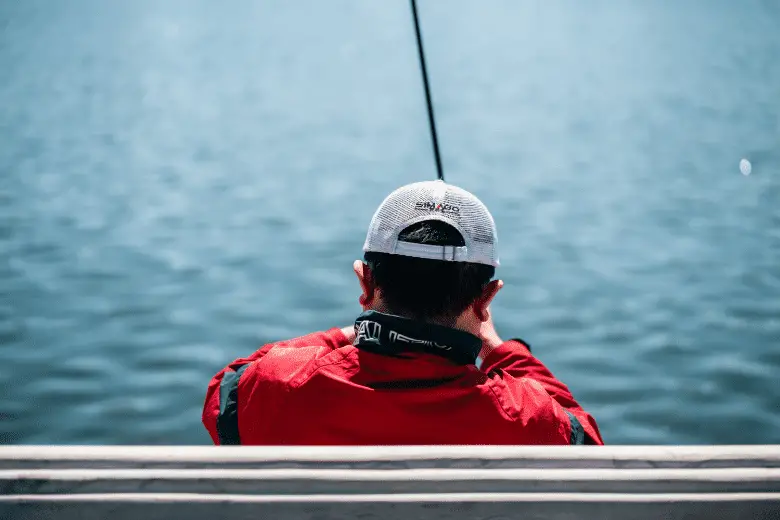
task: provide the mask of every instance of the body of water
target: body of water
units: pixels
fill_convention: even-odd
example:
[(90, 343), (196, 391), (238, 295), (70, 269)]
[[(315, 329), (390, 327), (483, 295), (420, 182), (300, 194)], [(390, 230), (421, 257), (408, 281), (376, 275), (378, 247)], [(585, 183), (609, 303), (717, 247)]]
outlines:
[[(209, 1), (0, 1), (0, 440), (6, 443), (177, 444), (210, 442), (199, 421), (206, 385), (216, 371), (267, 342), (350, 323), (359, 312), (352, 260), (358, 258), (372, 212), (387, 193), (401, 184), (435, 177), (408, 1)], [(505, 289), (494, 304), (497, 326), (504, 337), (522, 336), (597, 419), (608, 443), (780, 443), (780, 4), (770, 1), (419, 1), (447, 179), (479, 195), (496, 216)], [(753, 164), (749, 177), (739, 172), (743, 157)]]

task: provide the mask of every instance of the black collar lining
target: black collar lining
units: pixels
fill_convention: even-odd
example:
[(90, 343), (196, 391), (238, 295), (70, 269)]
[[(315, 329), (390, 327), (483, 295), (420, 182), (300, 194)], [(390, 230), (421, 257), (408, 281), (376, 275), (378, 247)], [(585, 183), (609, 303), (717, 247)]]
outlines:
[(428, 352), (444, 357), (458, 364), (474, 364), (481, 349), (481, 340), (472, 334), (459, 330), (374, 311), (366, 311), (359, 316), (355, 323), (356, 340), (354, 345), (363, 350), (395, 357), (403, 357), (403, 352)]

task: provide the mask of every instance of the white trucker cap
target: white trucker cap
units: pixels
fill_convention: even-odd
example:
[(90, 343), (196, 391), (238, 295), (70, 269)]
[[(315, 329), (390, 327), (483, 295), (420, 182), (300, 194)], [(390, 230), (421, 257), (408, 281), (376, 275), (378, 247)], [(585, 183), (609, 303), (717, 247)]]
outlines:
[[(499, 263), (497, 251), (497, 234), (493, 217), (483, 203), (474, 195), (458, 187), (437, 180), (408, 184), (394, 191), (382, 202), (372, 218), (363, 250), (367, 252), (378, 252), (427, 259), (483, 264), (498, 267)], [(453, 226), (464, 238), (465, 246), (443, 246), (405, 242), (398, 239), (400, 233), (409, 226), (425, 220), (438, 220)]]

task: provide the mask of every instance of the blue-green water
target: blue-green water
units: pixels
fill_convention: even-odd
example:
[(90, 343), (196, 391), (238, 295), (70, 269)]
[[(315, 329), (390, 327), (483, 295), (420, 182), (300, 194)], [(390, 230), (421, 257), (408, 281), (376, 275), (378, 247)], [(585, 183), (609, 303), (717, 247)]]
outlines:
[[(350, 322), (359, 311), (351, 261), (359, 257), (370, 215), (386, 193), (401, 184), (435, 176), (407, 1), (88, 1), (2, 0), (0, 4), (0, 436), (5, 443), (205, 443), (199, 412), (208, 380), (220, 367), (270, 341)], [(494, 307), (500, 334), (523, 337), (597, 418), (609, 443), (779, 443), (780, 435), (780, 4), (771, 1), (583, 2), (420, 0), (421, 16), (448, 180), (476, 192), (492, 210), (499, 226), (504, 290)], [(750, 177), (738, 171), (742, 157), (753, 162)]]

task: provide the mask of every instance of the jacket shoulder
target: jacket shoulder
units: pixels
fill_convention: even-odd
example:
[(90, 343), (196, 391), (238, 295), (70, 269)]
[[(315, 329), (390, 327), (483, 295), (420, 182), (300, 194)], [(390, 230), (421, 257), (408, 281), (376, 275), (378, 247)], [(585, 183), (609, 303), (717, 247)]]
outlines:
[(333, 363), (343, 359), (353, 349), (348, 346), (334, 350), (326, 346), (301, 346), (291, 347), (280, 345), (275, 345), (270, 348), (265, 356), (254, 363), (252, 378), (265, 381), (290, 384), (306, 377), (321, 366)]

